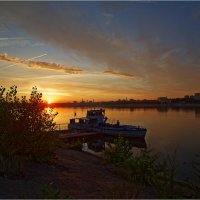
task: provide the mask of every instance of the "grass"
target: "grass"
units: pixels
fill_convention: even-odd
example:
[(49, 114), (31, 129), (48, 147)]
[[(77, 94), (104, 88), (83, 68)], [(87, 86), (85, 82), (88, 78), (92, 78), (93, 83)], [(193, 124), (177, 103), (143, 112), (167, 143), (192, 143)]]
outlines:
[(196, 155), (196, 159), (192, 162), (193, 172), (196, 179), (196, 182), (194, 183), (190, 183), (190, 186), (193, 191), (193, 197), (196, 198), (200, 198), (200, 155)]
[(54, 182), (50, 182), (46, 184), (45, 184), (42, 190), (40, 197), (42, 199), (70, 199), (72, 198), (68, 195), (62, 195), (60, 191), (57, 189), (56, 188)]
[(6, 174), (13, 177), (16, 176), (14, 177), (24, 176), (26, 168), (25, 159), (25, 158), (20, 156), (14, 155), (10, 155), (4, 156), (0, 155), (0, 175), (4, 175)]

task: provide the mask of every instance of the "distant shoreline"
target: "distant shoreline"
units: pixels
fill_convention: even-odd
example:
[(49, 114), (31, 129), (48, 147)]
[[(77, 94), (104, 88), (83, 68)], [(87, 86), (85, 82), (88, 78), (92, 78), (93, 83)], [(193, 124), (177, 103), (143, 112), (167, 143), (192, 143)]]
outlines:
[(51, 106), (56, 108), (57, 107), (73, 107), (88, 108), (92, 108), (96, 107), (101, 108), (99, 107), (108, 108), (133, 108), (131, 109), (138, 108), (172, 108), (187, 108), (185, 109), (194, 108), (200, 108), (200, 104), (179, 104), (181, 103), (175, 104), (129, 104), (125, 105), (121, 104), (117, 104), (115, 105), (99, 103), (100, 104), (91, 104), (87, 103), (83, 104), (67, 103), (53, 103), (55, 104), (51, 104)]

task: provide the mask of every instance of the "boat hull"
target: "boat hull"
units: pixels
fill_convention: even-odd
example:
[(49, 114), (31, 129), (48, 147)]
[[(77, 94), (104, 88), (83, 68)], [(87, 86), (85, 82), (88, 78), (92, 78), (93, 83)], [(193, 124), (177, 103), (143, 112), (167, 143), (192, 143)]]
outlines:
[(146, 130), (144, 129), (134, 129), (130, 130), (116, 129), (107, 128), (103, 128), (99, 130), (97, 129), (94, 131), (100, 131), (102, 132), (106, 135), (113, 136), (121, 135), (125, 137), (137, 137), (144, 138), (146, 134)]
[(92, 127), (77, 125), (73, 124), (75, 125), (72, 125), (68, 126), (69, 130), (74, 130), (81, 131), (83, 130), (88, 131), (101, 132), (105, 134), (106, 135), (110, 136), (114, 136), (121, 135), (125, 137), (135, 137), (144, 138), (146, 134), (147, 130), (145, 128), (130, 126), (112, 127)]

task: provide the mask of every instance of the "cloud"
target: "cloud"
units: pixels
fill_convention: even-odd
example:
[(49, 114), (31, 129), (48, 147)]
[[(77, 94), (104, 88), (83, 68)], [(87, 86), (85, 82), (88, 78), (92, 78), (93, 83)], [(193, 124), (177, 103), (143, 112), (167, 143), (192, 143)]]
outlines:
[[(96, 23), (87, 12), (83, 11), (76, 2), (60, 2), (62, 9), (58, 11), (56, 8), (57, 3), (53, 2), (53, 7), (51, 3), (43, 2), (17, 2), (12, 4), (8, 2), (1, 2), (0, 12), (6, 16), (8, 22), (11, 21), (20, 25), (28, 32), (42, 41), (61, 48), (67, 52), (72, 51), (79, 55), (88, 57), (93, 64), (100, 64), (105, 66), (111, 70), (116, 70), (121, 71), (121, 68), (125, 65), (126, 67), (122, 70), (128, 73), (129, 70), (134, 71), (134, 68), (132, 60), (133, 59), (128, 56), (134, 54), (135, 50), (129, 40), (119, 34), (110, 34), (103, 32), (101, 32), (95, 28), (93, 23)], [(135, 71), (139, 71), (136, 67)]]
[(103, 71), (103, 74), (107, 74), (119, 77), (132, 78), (134, 77), (134, 75), (126, 73), (119, 73), (109, 70), (105, 71)]
[(8, 53), (4, 53), (0, 54), (0, 61), (12, 63), (14, 64), (9, 65), (3, 68), (6, 68), (11, 67), (17, 64), (21, 64), (31, 68), (38, 68), (51, 70), (62, 71), (67, 74), (80, 74), (82, 71), (83, 70), (79, 68), (74, 66), (68, 66), (60, 65), (55, 63), (51, 63), (40, 61), (34, 61), (30, 59), (26, 60), (18, 58), (10, 57), (6, 54)]
[(110, 25), (114, 16), (113, 14), (107, 13), (103, 13), (101, 14), (105, 17), (106, 21), (105, 24), (108, 25)]
[(4, 33), (9, 29), (6, 27), (6, 23), (2, 22), (1, 16), (0, 18), (0, 33)]
[(0, 37), (0, 47), (6, 47), (16, 45), (20, 46), (24, 46), (28, 44), (30, 44), (30, 40), (22, 37)]
[[(200, 43), (198, 31), (193, 31), (195, 34), (193, 38), (190, 33), (193, 29), (183, 32), (179, 31), (179, 26), (183, 21), (179, 23), (177, 27), (172, 26), (172, 21), (168, 24), (163, 21), (159, 21), (157, 12), (154, 13), (154, 18), (144, 16), (138, 20), (135, 17), (133, 21), (127, 19), (123, 20), (124, 15), (118, 22), (117, 26), (121, 29), (129, 26), (138, 31), (134, 36), (126, 34), (126, 30), (117, 31), (109, 26), (109, 30), (102, 25), (98, 26), (98, 20), (95, 15), (91, 15), (87, 10), (82, 9), (80, 2), (0, 2), (0, 13), (7, 19), (7, 23), (11, 22), (20, 26), (32, 35), (40, 40), (40, 41), (62, 49), (66, 52), (72, 51), (79, 55), (84, 56), (96, 66), (103, 66), (107, 68), (107, 74), (111, 74), (116, 76), (122, 74), (133, 74), (137, 77), (141, 77), (144, 82), (149, 85), (150, 90), (161, 91), (167, 90), (171, 92), (171, 88), (178, 89), (191, 87), (196, 88), (200, 83), (199, 67), (200, 61), (199, 55), (200, 51), (199, 47)], [(111, 14), (117, 18), (121, 12), (122, 5), (124, 5), (124, 11), (130, 11), (129, 18), (133, 13), (131, 7), (135, 2), (118, 3), (114, 2), (105, 2), (103, 7), (106, 10), (100, 10), (100, 16), (104, 18), (113, 18), (108, 15), (103, 17), (101, 13), (107, 13)], [(58, 70), (64, 71), (65, 67), (58, 65), (49, 64), (42, 63), (38, 66), (39, 62), (35, 63), (26, 63), (28, 67), (39, 67), (51, 69), (55, 67)], [(181, 37), (185, 44), (177, 43)], [(149, 32), (144, 32), (147, 26)], [(123, 26), (123, 21), (127, 26)], [(130, 30), (127, 27), (127, 32)]]

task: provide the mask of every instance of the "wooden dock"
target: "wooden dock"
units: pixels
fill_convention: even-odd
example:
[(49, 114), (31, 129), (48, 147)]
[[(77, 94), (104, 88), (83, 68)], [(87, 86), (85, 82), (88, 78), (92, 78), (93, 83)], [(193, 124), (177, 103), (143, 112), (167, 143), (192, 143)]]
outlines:
[(66, 131), (66, 133), (64, 130), (59, 133), (59, 139), (60, 139), (65, 142), (73, 142), (78, 140), (87, 142), (88, 141), (99, 139), (105, 138), (104, 137), (104, 133), (96, 132), (75, 132), (71, 133)]

